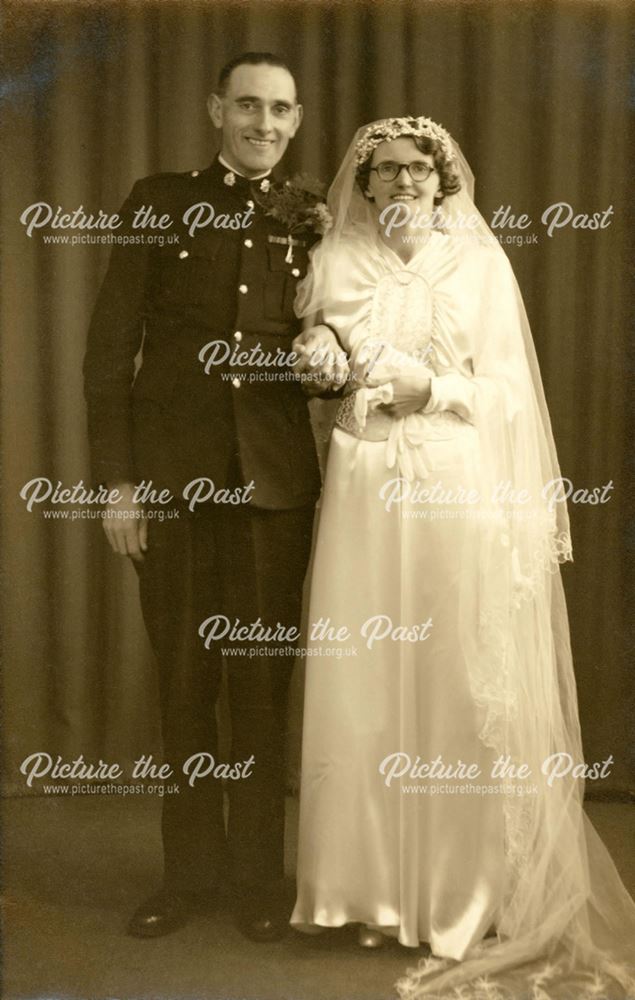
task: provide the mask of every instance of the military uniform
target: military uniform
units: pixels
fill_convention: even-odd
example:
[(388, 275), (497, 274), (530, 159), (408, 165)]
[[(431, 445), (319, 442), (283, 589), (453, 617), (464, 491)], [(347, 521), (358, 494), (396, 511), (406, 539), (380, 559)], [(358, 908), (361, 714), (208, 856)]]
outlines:
[[(206, 650), (197, 629), (212, 614), (288, 627), (299, 623), (302, 584), (309, 555), (314, 503), (321, 483), (306, 401), (297, 380), (269, 376), (280, 369), (224, 363), (206, 368), (200, 359), (212, 343), (228, 345), (216, 353), (288, 350), (299, 328), (292, 309), (296, 283), (306, 272), (311, 233), (298, 236), (290, 255), (287, 230), (260, 207), (261, 185), (231, 173), (217, 159), (208, 169), (184, 174), (161, 174), (137, 181), (120, 214), (124, 224), (117, 232), (135, 242), (115, 247), (92, 319), (84, 368), (93, 474), (97, 482), (148, 482), (173, 494), (180, 517), (149, 521), (148, 552), (138, 568), (143, 615), (159, 666), (164, 755), (179, 778), (184, 760), (204, 750), (218, 759), (215, 709), (223, 661), (219, 641)], [(166, 886), (180, 890), (213, 888), (226, 871), (239, 891), (270, 893), (282, 880), (284, 813), (284, 736), (286, 701), (293, 656), (243, 643), (243, 656), (226, 656), (232, 731), (232, 763), (255, 757), (249, 777), (230, 782), (230, 821), (224, 833), (222, 788), (219, 778), (200, 778), (192, 788), (181, 776), (179, 794), (164, 797), (162, 822)], [(216, 492), (254, 482), (249, 504), (208, 503), (191, 514), (181, 499), (185, 486), (201, 476), (213, 480)], [(133, 228), (132, 220), (139, 211), (173, 220), (168, 229)], [(212, 224), (190, 234), (193, 206), (202, 205)], [(141, 348), (142, 362), (135, 378), (135, 358)], [(240, 379), (242, 373), (268, 377)], [(164, 236), (163, 245), (148, 236)]]

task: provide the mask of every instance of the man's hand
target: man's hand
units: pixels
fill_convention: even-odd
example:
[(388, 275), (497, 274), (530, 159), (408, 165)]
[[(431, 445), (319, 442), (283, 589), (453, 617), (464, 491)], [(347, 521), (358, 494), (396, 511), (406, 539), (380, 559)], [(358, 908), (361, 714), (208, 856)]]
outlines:
[(311, 394), (319, 394), (333, 388), (338, 388), (344, 384), (350, 375), (348, 360), (333, 331), (325, 325), (316, 325), (302, 332), (293, 342), (292, 350), (299, 356), (293, 367), (296, 374), (305, 376), (302, 381), (305, 389)]
[(133, 500), (135, 486), (131, 483), (120, 483), (116, 484), (108, 484), (109, 489), (117, 488), (121, 498), (117, 503), (109, 503), (105, 505), (104, 529), (112, 550), (116, 553), (129, 556), (136, 562), (142, 562), (147, 548), (147, 522), (143, 516), (143, 508), (141, 504)]

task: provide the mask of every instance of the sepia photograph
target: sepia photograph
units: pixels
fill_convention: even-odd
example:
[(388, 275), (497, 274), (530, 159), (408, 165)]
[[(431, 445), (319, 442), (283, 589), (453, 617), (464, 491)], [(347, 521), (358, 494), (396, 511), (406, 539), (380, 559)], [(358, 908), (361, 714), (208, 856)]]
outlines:
[(635, 780), (632, 650), (632, 310), (631, 273), (633, 5), (621, 0), (5, 0), (3, 14), (1, 209), (3, 655), (0, 993), (4, 1000), (635, 1000)]

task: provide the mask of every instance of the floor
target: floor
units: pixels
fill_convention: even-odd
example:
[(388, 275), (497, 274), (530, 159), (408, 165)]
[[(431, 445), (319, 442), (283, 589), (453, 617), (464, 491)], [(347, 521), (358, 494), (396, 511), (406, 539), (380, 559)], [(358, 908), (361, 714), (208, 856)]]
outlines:
[[(132, 910), (158, 883), (160, 869), (159, 800), (112, 798), (45, 799), (37, 797), (6, 801), (3, 838), (5, 934), (2, 997), (6, 1000), (190, 1000), (392, 1000), (392, 984), (420, 955), (389, 941), (379, 952), (360, 951), (353, 930), (343, 929), (312, 939), (292, 932), (280, 943), (265, 946), (246, 941), (233, 926), (227, 906), (221, 903), (216, 911), (203, 914), (177, 933), (158, 941), (140, 941), (124, 935), (125, 924)], [(627, 804), (592, 802), (586, 808), (606, 843), (629, 890), (635, 892), (635, 859), (631, 851), (635, 838), (635, 809)], [(297, 801), (288, 799), (287, 871), (293, 873), (295, 853), (294, 832), (297, 826)]]

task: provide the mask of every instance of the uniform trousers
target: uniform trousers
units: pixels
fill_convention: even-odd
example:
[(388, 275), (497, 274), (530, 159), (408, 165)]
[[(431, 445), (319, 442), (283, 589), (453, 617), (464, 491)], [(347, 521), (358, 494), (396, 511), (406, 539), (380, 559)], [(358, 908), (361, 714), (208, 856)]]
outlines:
[[(285, 808), (285, 746), (287, 695), (295, 656), (284, 651), (300, 643), (214, 640), (207, 650), (198, 628), (209, 618), (218, 614), (245, 627), (259, 620), (265, 626), (299, 627), (303, 582), (309, 558), (314, 505), (287, 510), (269, 510), (216, 503), (193, 515), (182, 509), (178, 518), (149, 521), (148, 550), (138, 570), (143, 617), (158, 665), (164, 759), (172, 768), (179, 792), (164, 796), (162, 818), (165, 886), (171, 891), (205, 893), (227, 880), (239, 898), (271, 895), (282, 888)], [(231, 729), (231, 765), (253, 759), (246, 777), (226, 782), (229, 798), (229, 821), (225, 827), (222, 777), (200, 777), (191, 787), (182, 767), (191, 756), (206, 752), (219, 762), (216, 708), (225, 660)], [(222, 647), (241, 654), (223, 656)]]

